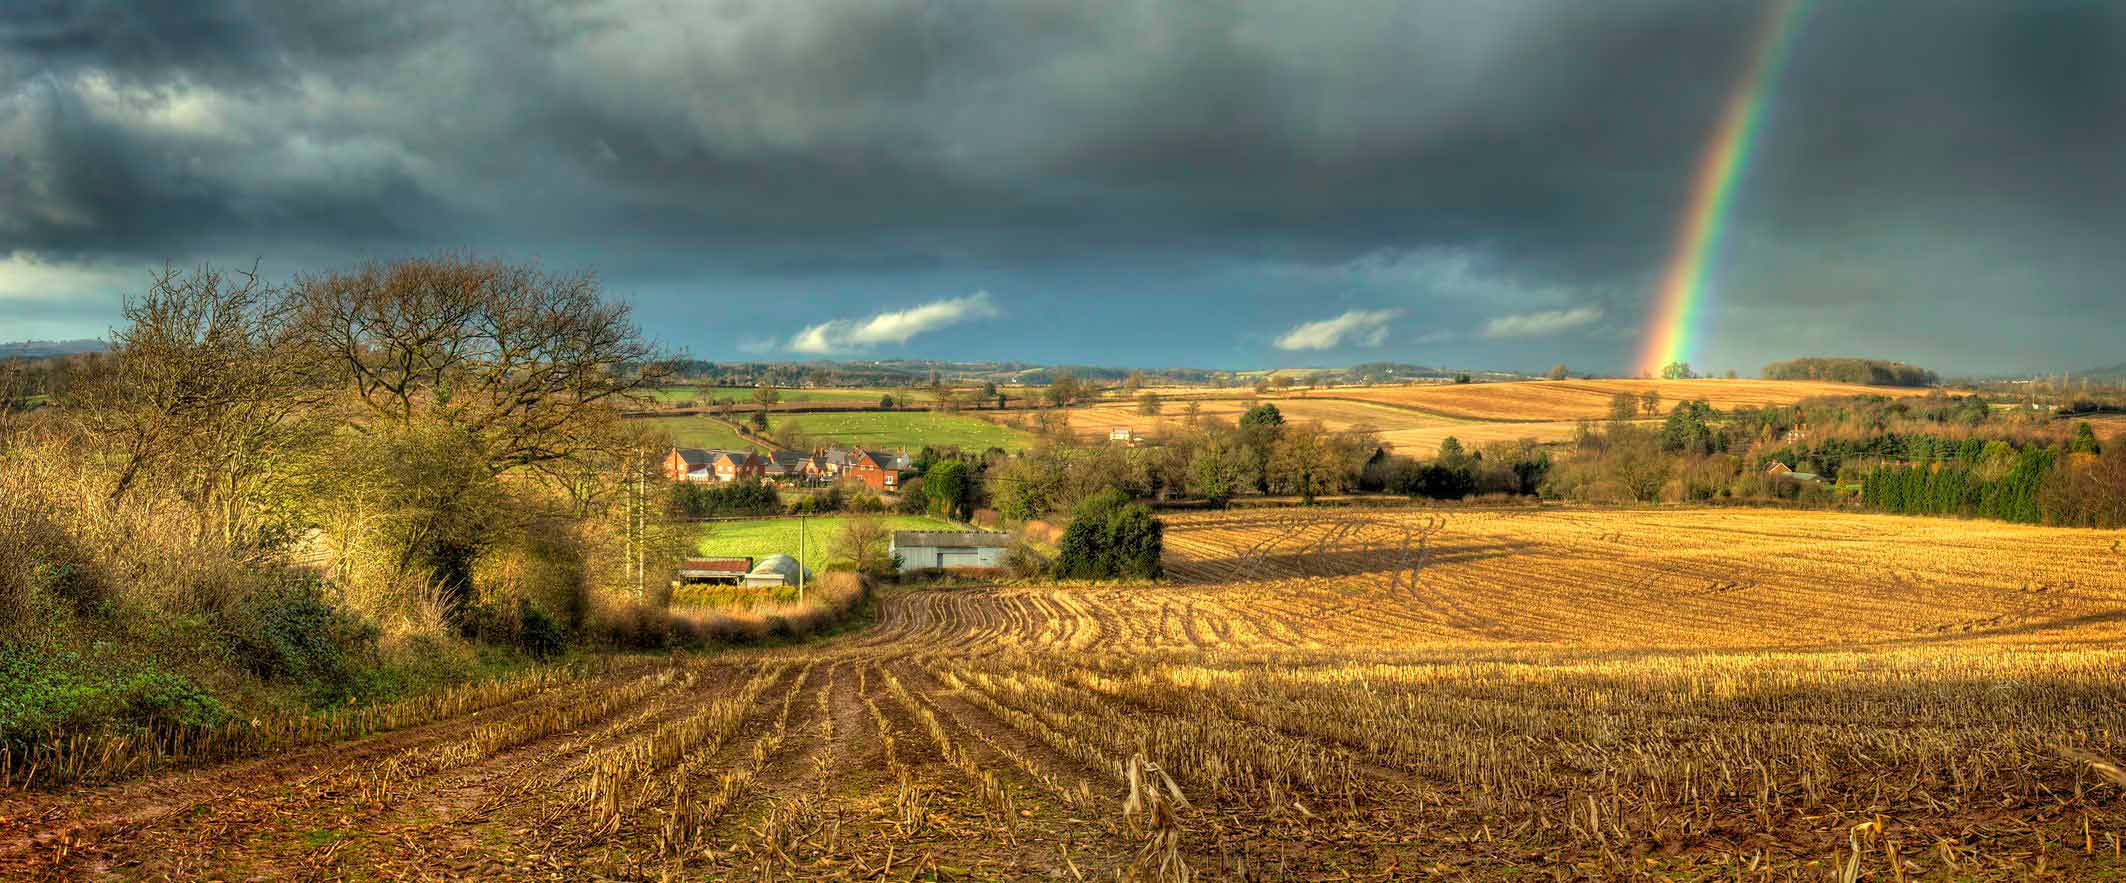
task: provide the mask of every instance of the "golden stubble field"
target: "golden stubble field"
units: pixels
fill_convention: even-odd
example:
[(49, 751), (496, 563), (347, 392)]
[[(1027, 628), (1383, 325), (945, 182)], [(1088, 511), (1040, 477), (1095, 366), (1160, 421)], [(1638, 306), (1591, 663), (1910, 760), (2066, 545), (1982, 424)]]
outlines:
[(1663, 415), (1678, 402), (1702, 399), (1720, 410), (1790, 404), (1816, 396), (1881, 395), (1895, 397), (1925, 395), (1927, 390), (1797, 381), (1733, 380), (1607, 380), (1536, 381), (1472, 384), (1429, 384), (1298, 389), (1259, 396), (1195, 389), (1158, 390), (1165, 400), (1159, 415), (1144, 415), (1134, 401), (1105, 401), (1065, 411), (1075, 432), (1096, 439), (1119, 427), (1144, 436), (1178, 432), (1187, 427), (1187, 409), (1192, 402), (1200, 415), (1232, 423), (1253, 404), (1274, 403), (1289, 422), (1320, 421), (1328, 430), (1371, 429), (1398, 452), (1428, 456), (1450, 435), (1468, 446), (1525, 439), (1547, 444), (1569, 440), (1581, 420), (1607, 420), (1614, 395), (1657, 392)]
[(1897, 517), (1732, 509), (1254, 510), (1174, 516), (1168, 526), (1171, 584), (1152, 586), (975, 586), (890, 592), (874, 628), (825, 642), (625, 665), (487, 698), (429, 722), (341, 745), (0, 802), (0, 872), (67, 877), (487, 877), (533, 879), (1116, 879), (1329, 879), (2076, 879), (2120, 874), (2126, 794), (2101, 764), (2126, 752), (2126, 555), (2116, 534)]

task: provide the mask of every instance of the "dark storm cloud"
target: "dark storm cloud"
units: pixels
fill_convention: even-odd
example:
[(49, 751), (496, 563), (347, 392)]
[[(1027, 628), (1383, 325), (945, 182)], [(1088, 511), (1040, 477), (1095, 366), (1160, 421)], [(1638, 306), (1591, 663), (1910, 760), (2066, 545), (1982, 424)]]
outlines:
[[(1363, 308), (1451, 317), (1471, 339), (1487, 319), (1586, 307), (1608, 318), (1553, 348), (1617, 368), (1683, 203), (1697, 155), (1765, 16), (1762, 5), (1675, 0), (1605, 3), (791, 3), (222, 3), (35, 3), (0, 20), (0, 251), (132, 260), (266, 254), (308, 261), (459, 246), (598, 265), (612, 281), (673, 289), (693, 280), (902, 278), (975, 291), (989, 274), (1055, 282), (1096, 266), (1200, 268), (1199, 280), (1254, 266), (1262, 279), (1315, 280), (1292, 297), (1348, 299), (1312, 321)], [(1834, 306), (1863, 323), (1935, 302), (1981, 303), (2001, 285), (2046, 304), (2110, 310), (2126, 201), (2126, 11), (2096, 4), (1822, 4), (1800, 32), (1743, 189), (1721, 285), (1736, 314), (1786, 304)], [(1791, 345), (1740, 328), (1716, 347), (1739, 368)], [(1295, 322), (1264, 289), (1253, 339), (1267, 341)]]

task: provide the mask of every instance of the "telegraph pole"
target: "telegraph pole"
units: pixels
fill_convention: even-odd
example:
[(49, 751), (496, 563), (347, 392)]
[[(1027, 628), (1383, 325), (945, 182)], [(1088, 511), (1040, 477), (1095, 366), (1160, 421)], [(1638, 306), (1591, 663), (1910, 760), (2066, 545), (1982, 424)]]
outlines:
[(646, 457), (642, 448), (638, 447), (637, 484), (636, 500), (637, 504), (637, 523), (634, 566), (638, 585), (638, 599), (647, 600), (646, 591), (646, 540), (647, 518), (646, 491)]

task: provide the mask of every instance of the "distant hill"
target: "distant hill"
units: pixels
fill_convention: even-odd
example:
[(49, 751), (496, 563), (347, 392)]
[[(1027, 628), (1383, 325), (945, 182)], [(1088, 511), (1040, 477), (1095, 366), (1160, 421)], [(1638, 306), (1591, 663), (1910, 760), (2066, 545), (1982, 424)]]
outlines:
[(101, 352), (107, 347), (102, 341), (93, 339), (77, 339), (61, 341), (49, 341), (35, 340), (16, 342), (0, 342), (0, 359), (25, 358), (43, 358), (88, 352)]
[(2072, 377), (2079, 379), (2086, 379), (2093, 382), (2108, 383), (2126, 383), (2126, 363), (2121, 363), (2112, 366), (2085, 370), (2077, 372)]

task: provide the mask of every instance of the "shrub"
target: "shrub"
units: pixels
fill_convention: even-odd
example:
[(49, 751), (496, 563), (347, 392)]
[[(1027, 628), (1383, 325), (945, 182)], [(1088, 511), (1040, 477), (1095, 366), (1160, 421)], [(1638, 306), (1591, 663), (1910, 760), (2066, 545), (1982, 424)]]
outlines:
[(520, 598), (518, 602), (519, 644), (536, 659), (544, 660), (560, 654), (566, 649), (567, 634), (562, 625), (539, 609), (528, 600)]
[(1163, 524), (1151, 516), (1149, 509), (1141, 504), (1133, 504), (1119, 491), (1110, 489), (1094, 495), (1078, 505), (1060, 543), (1056, 569), (1057, 576), (1069, 579), (1135, 578), (1154, 579), (1163, 575), (1160, 559), (1163, 546)]
[(40, 507), (37, 499), (0, 489), (0, 635), (28, 621), (39, 604), (60, 600), (79, 613), (88, 613), (99, 607), (106, 595), (102, 580), (74, 540)]
[(88, 657), (78, 652), (62, 652), (26, 645), (0, 645), (0, 745), (64, 734), (115, 729), (162, 731), (207, 728), (223, 724), (229, 716), (221, 704), (179, 674)]
[(350, 690), (363, 663), (373, 657), (378, 630), (363, 620), (332, 605), (327, 598), (327, 584), (316, 574), (292, 568), (265, 573), (257, 584), (220, 617), (220, 629), (225, 641), (240, 663), (263, 680), (287, 679), (307, 686), (318, 698), (336, 698)]
[(697, 484), (684, 482), (673, 488), (673, 504), (677, 515), (696, 518), (717, 516), (773, 514), (781, 511), (782, 505), (775, 487), (756, 478), (748, 477), (729, 482)]
[(1050, 562), (1033, 545), (1022, 539), (1017, 539), (1007, 548), (1003, 558), (1004, 567), (1014, 578), (1027, 579), (1038, 577), (1049, 570)]
[(907, 515), (922, 515), (928, 512), (929, 499), (922, 478), (916, 477), (902, 482), (899, 492), (899, 497), (894, 507), (896, 512)]

